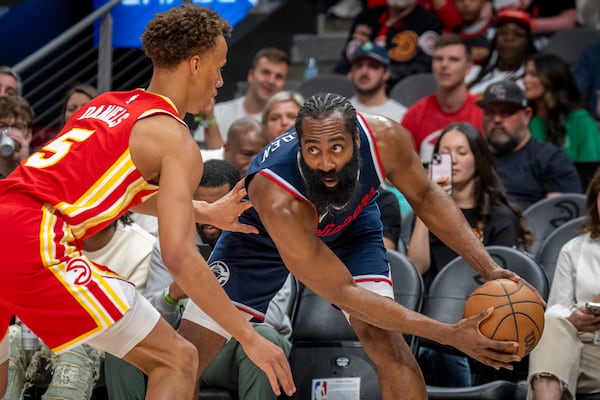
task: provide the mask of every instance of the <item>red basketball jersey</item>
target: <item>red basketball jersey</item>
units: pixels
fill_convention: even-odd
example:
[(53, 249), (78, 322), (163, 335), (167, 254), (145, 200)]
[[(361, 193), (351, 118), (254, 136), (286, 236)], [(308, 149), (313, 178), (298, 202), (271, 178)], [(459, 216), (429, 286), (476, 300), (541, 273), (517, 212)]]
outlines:
[(94, 234), (122, 215), (125, 211), (156, 191), (158, 187), (145, 181), (133, 163), (129, 149), (130, 131), (137, 120), (157, 114), (167, 114), (184, 124), (171, 101), (164, 97), (139, 89), (128, 92), (108, 92), (91, 101), (75, 113), (58, 135), (26, 160), (8, 177), (0, 183), (0, 194), (9, 192), (26, 194), (56, 209), (71, 228), (75, 238), (80, 239)]

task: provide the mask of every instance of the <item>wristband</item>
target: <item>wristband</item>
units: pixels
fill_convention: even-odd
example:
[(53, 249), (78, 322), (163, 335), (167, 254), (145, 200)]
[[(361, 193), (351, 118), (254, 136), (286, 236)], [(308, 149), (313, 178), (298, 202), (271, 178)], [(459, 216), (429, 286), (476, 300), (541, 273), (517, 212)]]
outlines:
[(165, 289), (164, 298), (167, 303), (173, 305), (178, 306), (180, 305), (179, 301), (172, 298), (169, 294), (169, 287), (168, 285)]
[(195, 121), (199, 123), (199, 125), (205, 128), (207, 128), (209, 127), (217, 124), (217, 121), (215, 117), (211, 118), (212, 119), (207, 120), (200, 116), (196, 116), (195, 119)]

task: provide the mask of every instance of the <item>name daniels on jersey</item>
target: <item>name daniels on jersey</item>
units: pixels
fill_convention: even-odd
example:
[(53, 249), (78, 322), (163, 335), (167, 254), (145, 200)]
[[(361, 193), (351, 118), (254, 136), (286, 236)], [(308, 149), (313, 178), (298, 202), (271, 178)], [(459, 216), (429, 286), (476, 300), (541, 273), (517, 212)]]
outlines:
[(98, 106), (90, 106), (77, 120), (88, 119), (97, 119), (102, 121), (106, 123), (111, 128), (119, 124), (130, 116), (126, 109), (120, 106), (116, 105), (102, 105)]

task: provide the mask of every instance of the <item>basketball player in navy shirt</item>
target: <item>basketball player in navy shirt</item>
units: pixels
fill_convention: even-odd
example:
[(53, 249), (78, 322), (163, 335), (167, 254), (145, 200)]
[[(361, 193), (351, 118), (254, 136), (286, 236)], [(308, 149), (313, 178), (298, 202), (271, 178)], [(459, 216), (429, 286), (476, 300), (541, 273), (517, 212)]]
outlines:
[[(511, 362), (520, 360), (517, 355), (506, 354), (518, 344), (488, 339), (479, 333), (478, 324), (491, 310), (454, 324), (444, 324), (407, 309), (394, 301), (390, 271), (383, 242), (382, 226), (376, 200), (379, 185), (386, 177), (404, 194), (419, 217), (428, 225), (432, 232), (465, 258), (484, 279), (509, 278), (517, 281), (521, 278), (495, 264), (474, 234), (453, 201), (440, 187), (429, 180), (411, 143), (410, 134), (398, 124), (384, 117), (357, 114), (346, 98), (333, 94), (318, 94), (307, 100), (299, 112), (295, 128), (277, 138), (254, 157), (246, 176), (247, 192), (253, 206), (240, 217), (240, 222), (258, 227), (259, 235), (223, 232), (208, 262), (225, 290), (241, 312), (250, 320), (263, 321), (268, 302), (284, 283), (288, 270), (307, 286), (343, 311), (377, 368), (383, 399), (395, 399), (400, 392), (409, 399), (427, 399), (423, 375), (401, 334), (417, 335), (453, 346), (479, 361), (494, 367), (512, 369)], [(191, 302), (184, 312), (180, 333), (198, 347), (201, 369), (206, 368), (230, 335)]]

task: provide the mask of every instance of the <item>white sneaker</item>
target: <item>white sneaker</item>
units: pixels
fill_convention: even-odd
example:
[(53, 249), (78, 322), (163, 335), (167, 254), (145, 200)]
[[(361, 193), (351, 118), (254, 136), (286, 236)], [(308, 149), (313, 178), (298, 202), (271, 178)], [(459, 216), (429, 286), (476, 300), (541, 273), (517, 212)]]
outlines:
[(362, 5), (360, 0), (339, 0), (327, 10), (327, 14), (333, 15), (336, 17), (344, 19), (351, 19), (357, 16), (362, 10)]

